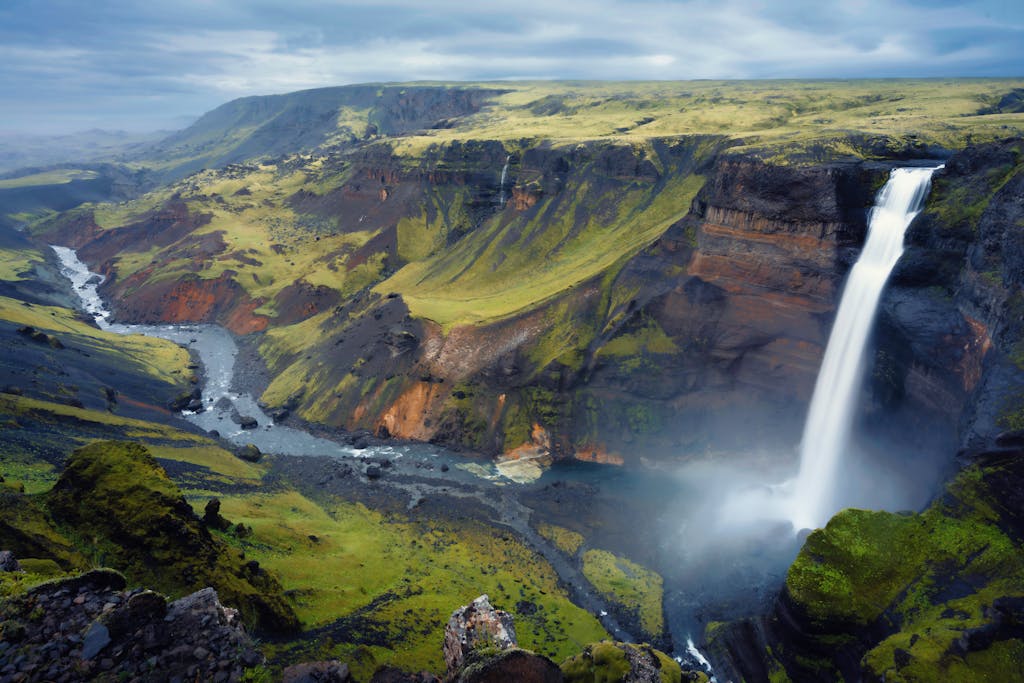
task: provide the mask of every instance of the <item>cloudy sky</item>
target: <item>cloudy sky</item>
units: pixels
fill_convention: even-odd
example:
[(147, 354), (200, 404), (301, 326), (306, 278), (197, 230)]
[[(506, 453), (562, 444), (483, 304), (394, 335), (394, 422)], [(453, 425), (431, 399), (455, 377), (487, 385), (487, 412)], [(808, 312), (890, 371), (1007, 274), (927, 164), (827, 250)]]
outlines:
[(368, 81), (521, 79), (648, 79), (830, 77), (1024, 76), (1024, 3), (1020, 0), (603, 0), (393, 0), (382, 2), (329, 0), (1, 0), (0, 5), (0, 132), (66, 132), (94, 127), (142, 130), (173, 126), (235, 97)]

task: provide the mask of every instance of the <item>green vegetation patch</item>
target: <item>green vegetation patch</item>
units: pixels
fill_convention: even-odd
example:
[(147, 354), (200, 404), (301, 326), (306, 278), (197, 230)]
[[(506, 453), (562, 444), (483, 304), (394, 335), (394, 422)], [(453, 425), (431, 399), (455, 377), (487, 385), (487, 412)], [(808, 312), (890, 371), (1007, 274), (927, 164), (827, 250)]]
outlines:
[[(683, 674), (679, 664), (666, 654), (647, 645), (604, 641), (587, 645), (582, 652), (563, 661), (560, 667), (567, 683), (617, 683), (628, 680), (650, 680), (648, 672), (655, 672), (660, 683), (681, 683)], [(686, 680), (707, 681), (707, 677), (698, 673), (696, 678), (689, 678)]]
[(585, 540), (582, 534), (560, 526), (542, 522), (537, 526), (537, 530), (541, 535), (550, 540), (563, 552), (574, 557)]
[(420, 521), (370, 510), (359, 504), (337, 503), (322, 506), (291, 490), (261, 495), (221, 496), (221, 513), (230, 520), (252, 528), (251, 536), (226, 538), (280, 577), (305, 628), (315, 629), (319, 650), (308, 650), (313, 644), (287, 646), (282, 657), (335, 656), (367, 674), (380, 664), (393, 662), (407, 669), (444, 670), (440, 649), (444, 627), (453, 609), (487, 593), (496, 607), (513, 613), (521, 646), (561, 660), (587, 643), (606, 635), (596, 618), (571, 603), (550, 566), (514, 538), (471, 522)]
[(140, 335), (123, 335), (99, 329), (81, 320), (77, 312), (61, 307), (34, 305), (29, 306), (20, 301), (6, 297), (0, 297), (0, 319), (19, 325), (28, 326), (55, 334), (59, 338), (71, 339), (91, 351), (116, 355), (137, 372), (171, 385), (183, 385), (192, 374), (187, 369), (190, 359), (187, 351), (172, 341)]
[(960, 473), (947, 488), (947, 495), (919, 515), (899, 515), (850, 509), (837, 514), (824, 529), (811, 533), (786, 578), (786, 593), (810, 620), (813, 637), (827, 651), (837, 635), (853, 633), (865, 628), (881, 628), (890, 634), (867, 652), (862, 663), (875, 677), (901, 681), (968, 680), (973, 666), (992, 675), (972, 680), (1010, 680), (1021, 672), (1018, 646), (1003, 644), (992, 652), (990, 639), (965, 651), (958, 646), (973, 629), (992, 628), (992, 610), (1001, 598), (1024, 598), (1024, 549), (1006, 534), (1004, 493), (997, 492), (1021, 481), (1020, 464), (1010, 460), (973, 466)]
[(0, 280), (13, 282), (25, 279), (24, 275), (31, 270), (34, 265), (43, 261), (42, 255), (37, 250), (19, 249), (8, 249), (0, 248)]
[(176, 596), (214, 585), (225, 604), (238, 608), (249, 624), (273, 633), (292, 632), (299, 626), (294, 613), (283, 599), (278, 581), (257, 565), (245, 562), (240, 554), (212, 536), (182, 496), (180, 489), (173, 483), (144, 446), (135, 443), (109, 441), (93, 443), (72, 453), (59, 480), (46, 498), (48, 510), (68, 536), (79, 540), (78, 547), (87, 548), (94, 562), (121, 570), (131, 581)]
[(660, 575), (628, 560), (603, 550), (593, 549), (585, 552), (583, 556), (583, 572), (586, 577), (602, 595), (636, 615), (643, 631), (650, 636), (660, 635), (665, 628), (662, 604), (663, 594), (663, 582)]
[(58, 169), (0, 180), (0, 190), (66, 184), (76, 180), (91, 180), (99, 177), (98, 173), (90, 170), (76, 169)]
[(576, 171), (573, 182), (556, 195), (545, 196), (534, 209), (517, 214), (502, 212), (437, 256), (410, 264), (375, 288), (379, 293), (400, 292), (414, 315), (435, 321), (447, 329), (454, 326), (500, 320), (536, 306), (603, 273), (623, 258), (648, 245), (688, 211), (690, 202), (703, 183), (702, 177), (685, 173), (670, 173), (653, 183), (628, 183), (589, 176), (598, 173), (596, 157)]

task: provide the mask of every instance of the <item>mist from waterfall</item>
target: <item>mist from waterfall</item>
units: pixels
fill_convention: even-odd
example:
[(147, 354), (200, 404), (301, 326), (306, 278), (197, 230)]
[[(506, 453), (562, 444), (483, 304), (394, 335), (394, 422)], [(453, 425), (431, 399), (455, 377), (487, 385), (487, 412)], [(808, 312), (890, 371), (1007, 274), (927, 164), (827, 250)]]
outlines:
[(848, 445), (863, 380), (867, 343), (883, 288), (902, 253), (905, 232), (923, 206), (935, 168), (900, 168), (892, 171), (888, 181), (882, 189), (870, 214), (867, 241), (847, 280), (813, 394), (800, 446), (800, 469), (789, 493), (791, 502), (790, 517), (796, 529), (822, 526), (835, 511), (833, 507), (838, 485), (837, 477), (842, 456)]

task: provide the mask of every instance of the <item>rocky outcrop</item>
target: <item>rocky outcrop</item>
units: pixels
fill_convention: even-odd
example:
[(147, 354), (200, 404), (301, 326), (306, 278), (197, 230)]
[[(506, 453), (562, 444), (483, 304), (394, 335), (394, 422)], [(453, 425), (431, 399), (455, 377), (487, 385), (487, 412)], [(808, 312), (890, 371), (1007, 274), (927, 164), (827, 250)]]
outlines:
[(289, 633), (298, 630), (298, 621), (275, 578), (212, 535), (145, 447), (131, 442), (96, 442), (75, 451), (67, 460), (63, 473), (46, 497), (48, 510), (61, 527), (91, 540), (90, 552), (101, 553), (105, 562), (130, 576), (134, 581), (170, 592), (190, 591), (213, 585), (228, 603), (238, 608), (245, 620), (254, 628), (271, 633)]
[(224, 607), (210, 587), (171, 602), (161, 594), (137, 589), (126, 590), (123, 576), (108, 570), (93, 570), (77, 577), (47, 582), (18, 596), (0, 602), (0, 677), (13, 682), (42, 680), (55, 681), (104, 680), (159, 681), (200, 680), (224, 682), (241, 680), (245, 671), (263, 662), (263, 658), (242, 626), (236, 611)]
[(824, 529), (812, 532), (788, 574), (784, 589), (770, 617), (715, 626), (709, 633), (711, 657), (719, 676), (736, 680), (765, 680), (783, 670), (792, 681), (883, 680), (940, 681), (949, 671), (969, 671), (971, 680), (1011, 680), (1019, 675), (1024, 639), (1016, 611), (1024, 596), (1020, 539), (1024, 538), (1024, 504), (1019, 493), (1024, 475), (1024, 450), (996, 446), (971, 456), (973, 464), (954, 479), (935, 503), (919, 515), (851, 510), (840, 512)]
[(454, 611), (446, 627), (443, 648), (447, 672), (445, 680), (460, 683), (497, 683), (514, 680), (524, 683), (558, 683), (563, 679), (559, 667), (545, 657), (519, 649), (511, 615), (492, 607), (487, 595), (482, 595), (468, 605)]
[(631, 683), (678, 683), (682, 681), (707, 681), (708, 677), (701, 672), (683, 671), (678, 663), (663, 653), (647, 645), (605, 641), (587, 645), (581, 653), (564, 661), (561, 666), (566, 683), (584, 683), (590, 681), (621, 681)]
[(517, 643), (512, 617), (506, 612), (493, 609), (487, 595), (482, 595), (466, 606), (460, 607), (453, 612), (446, 627), (443, 648), (446, 666), (450, 677), (462, 668), (468, 655), (479, 649), (488, 648), (503, 650), (515, 647)]

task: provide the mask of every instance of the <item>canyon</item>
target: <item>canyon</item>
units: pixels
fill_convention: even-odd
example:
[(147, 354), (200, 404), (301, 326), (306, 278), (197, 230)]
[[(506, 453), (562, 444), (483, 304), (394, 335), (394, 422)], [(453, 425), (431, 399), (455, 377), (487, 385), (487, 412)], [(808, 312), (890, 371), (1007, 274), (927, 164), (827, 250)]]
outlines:
[[(719, 680), (880, 680), (901, 670), (912, 681), (960, 663), (1019, 656), (1016, 603), (1019, 544), (978, 570), (944, 534), (955, 528), (994, 534), (993, 549), (1020, 537), (1022, 526), (1012, 494), (1022, 408), (1024, 160), (1019, 130), (997, 128), (978, 114), (979, 141), (947, 136), (939, 118), (920, 120), (916, 135), (884, 134), (857, 117), (858, 130), (813, 131), (795, 142), (725, 126), (695, 131), (671, 109), (649, 105), (660, 126), (605, 124), (605, 91), (540, 96), (525, 106), (501, 104), (523, 86), (423, 86), (337, 89), (235, 101), (147, 152), (162, 163), (136, 176), (139, 186), (125, 202), (86, 204), (41, 217), (26, 228), (33, 242), (69, 246), (104, 280), (98, 288), (117, 322), (137, 324), (220, 324), (239, 338), (263, 408), (287, 425), (378, 445), (427, 443), (450, 450), (443, 463), (529, 472), (535, 484), (516, 484), (515, 500), (532, 512), (529, 529), (555, 525), (555, 546), (573, 533), (586, 540), (569, 552), (549, 546), (586, 573), (605, 549), (655, 569), (664, 576), (667, 625), (641, 633), (681, 653), (684, 636), (704, 627)], [(882, 296), (855, 419), (843, 505), (923, 512), (865, 518), (847, 510), (805, 540), (762, 528), (733, 551), (692, 533), (746, 479), (769, 484), (796, 473), (799, 438), (844, 280), (865, 241), (868, 211), (892, 167), (938, 165), (930, 198), (906, 235), (906, 250)], [(848, 534), (883, 556), (887, 536), (907, 538), (906, 519), (922, 520), (915, 547), (944, 570), (917, 576), (901, 564), (879, 610), (848, 612), (820, 575), (870, 583), (839, 550)], [(310, 494), (330, 478), (327, 464), (287, 465), (271, 451), (272, 472)], [(715, 554), (743, 558), (742, 587), (687, 586), (693, 576), (715, 577), (715, 565), (695, 569)], [(152, 419), (175, 419), (152, 408), (189, 385), (182, 374), (150, 402), (126, 386), (121, 403)], [(9, 363), (4, 381), (32, 399), (61, 400), (62, 387), (37, 390)], [(969, 643), (922, 652), (919, 635), (940, 626)], [(611, 127), (606, 135), (566, 136), (560, 118)], [(318, 488), (375, 505), (348, 484)], [(535, 123), (530, 136), (501, 127), (524, 116)], [(642, 622), (632, 608), (618, 611), (632, 630)], [(975, 602), (953, 605), (967, 580)], [(918, 586), (914, 605), (899, 591)], [(435, 481), (426, 497), (446, 496)], [(700, 97), (697, 84), (679, 103)]]

